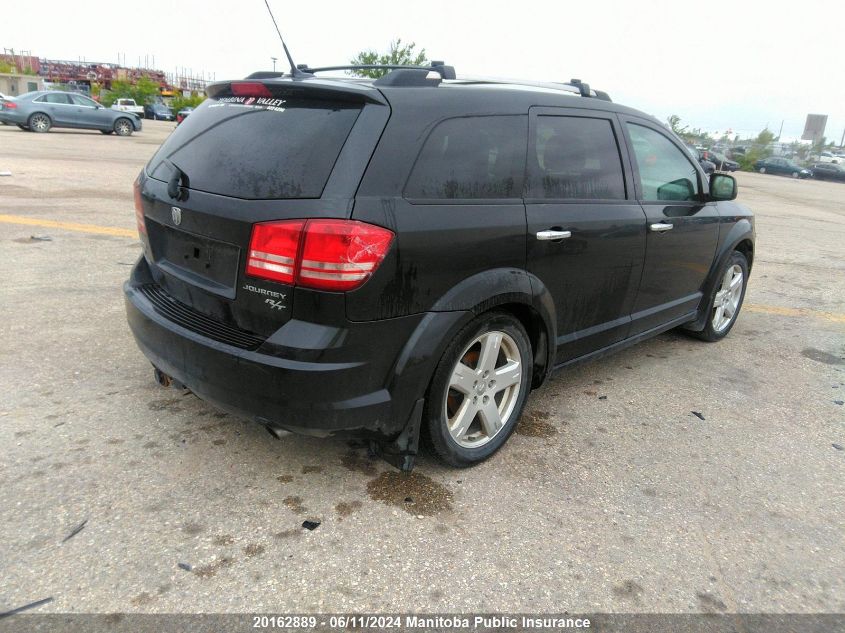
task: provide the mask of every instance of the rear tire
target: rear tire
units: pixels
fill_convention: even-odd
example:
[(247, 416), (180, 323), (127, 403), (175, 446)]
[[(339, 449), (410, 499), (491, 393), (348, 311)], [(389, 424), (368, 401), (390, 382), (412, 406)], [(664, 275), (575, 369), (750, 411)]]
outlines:
[(119, 136), (129, 136), (133, 133), (134, 129), (132, 122), (126, 118), (120, 118), (115, 121), (113, 128), (113, 131)]
[(462, 329), (446, 349), (436, 369), (427, 393), (423, 415), (433, 447), (443, 461), (455, 467), (468, 467), (481, 462), (493, 455), (507, 440), (515, 428), (525, 405), (531, 385), (533, 358), (530, 340), (521, 323), (510, 314), (502, 312), (491, 312), (479, 316)]
[(691, 335), (708, 342), (715, 342), (720, 340), (728, 334), (736, 322), (743, 303), (748, 279), (748, 264), (744, 255), (735, 250), (718, 273), (717, 282), (712, 290), (707, 309), (707, 321), (704, 329), (698, 332), (690, 332)]
[(791, 178), (797, 179), (799, 177), (799, 173), (797, 172), (792, 172), (791, 176), (793, 177)]
[(765, 167), (761, 167), (760, 169), (759, 167), (759, 173), (764, 174), (766, 173), (766, 169)]
[(49, 116), (43, 113), (34, 113), (29, 118), (27, 122), (27, 127), (32, 131), (39, 133), (46, 133), (52, 128), (52, 122)]

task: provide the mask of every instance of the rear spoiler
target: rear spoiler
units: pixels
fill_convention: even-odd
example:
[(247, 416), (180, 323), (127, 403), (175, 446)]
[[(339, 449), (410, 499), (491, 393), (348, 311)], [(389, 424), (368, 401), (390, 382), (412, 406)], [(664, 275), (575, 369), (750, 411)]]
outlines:
[(387, 102), (379, 90), (367, 85), (354, 82), (336, 81), (309, 77), (307, 81), (293, 78), (289, 76), (281, 77), (277, 76), (267, 77), (276, 73), (255, 73), (244, 80), (215, 82), (207, 86), (206, 93), (210, 98), (217, 99), (228, 97), (248, 97), (285, 99), (296, 98), (320, 99), (358, 103), (372, 103), (387, 105)]

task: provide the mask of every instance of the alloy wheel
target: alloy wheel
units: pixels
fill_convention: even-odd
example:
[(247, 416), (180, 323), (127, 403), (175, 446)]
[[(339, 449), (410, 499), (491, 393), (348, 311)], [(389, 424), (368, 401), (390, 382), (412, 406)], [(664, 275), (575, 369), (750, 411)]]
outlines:
[(743, 289), (743, 269), (735, 263), (725, 273), (714, 298), (712, 323), (714, 331), (723, 332), (731, 322), (739, 308)]
[(49, 129), (50, 125), (50, 122), (47, 116), (42, 114), (35, 114), (30, 120), (29, 125), (30, 129), (32, 129), (38, 132), (43, 132)]
[(131, 131), (130, 124), (124, 120), (117, 123), (116, 128), (116, 132), (120, 135), (128, 135)]
[(477, 448), (488, 443), (505, 427), (513, 414), (519, 398), (522, 379), (522, 359), (518, 346), (512, 337), (501, 331), (490, 331), (477, 336), (466, 348), (453, 369), (447, 390), (445, 402), (445, 415), (450, 435), (461, 446), (467, 448)]

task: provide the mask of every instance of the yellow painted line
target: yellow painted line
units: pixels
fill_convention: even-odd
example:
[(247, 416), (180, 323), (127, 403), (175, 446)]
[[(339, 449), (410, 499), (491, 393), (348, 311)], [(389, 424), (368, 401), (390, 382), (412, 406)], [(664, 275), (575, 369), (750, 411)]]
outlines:
[(95, 225), (39, 219), (7, 214), (0, 214), (0, 222), (4, 223), (34, 226), (45, 228), (50, 228), (94, 234), (115, 236), (118, 237), (137, 237), (137, 232), (133, 230)]
[(845, 323), (845, 314), (832, 313), (806, 308), (795, 308), (757, 304), (745, 304), (742, 309), (748, 311), (781, 316), (798, 317), (811, 317), (838, 323)]

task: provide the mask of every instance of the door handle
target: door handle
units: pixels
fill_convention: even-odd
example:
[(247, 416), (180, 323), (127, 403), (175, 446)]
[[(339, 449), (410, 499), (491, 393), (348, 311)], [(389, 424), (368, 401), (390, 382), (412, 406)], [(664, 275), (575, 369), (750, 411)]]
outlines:
[(536, 239), (543, 241), (550, 241), (566, 239), (571, 237), (571, 231), (553, 230), (545, 230), (536, 233)]
[(673, 229), (673, 224), (669, 223), (654, 223), (650, 225), (650, 230), (653, 232), (658, 232), (662, 233)]

